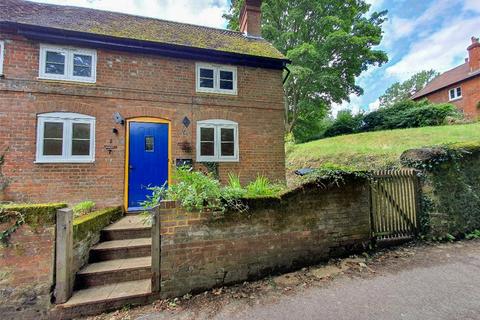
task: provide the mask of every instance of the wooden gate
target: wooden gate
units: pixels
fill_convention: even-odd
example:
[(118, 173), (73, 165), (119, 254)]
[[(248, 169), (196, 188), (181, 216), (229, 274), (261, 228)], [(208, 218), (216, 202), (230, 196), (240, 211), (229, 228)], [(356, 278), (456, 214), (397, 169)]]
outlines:
[(377, 239), (384, 239), (407, 238), (415, 236), (418, 231), (418, 223), (417, 218), (419, 210), (419, 183), (417, 174), (415, 170), (407, 170), (386, 170), (374, 172), (371, 187), (371, 212), (373, 237)]

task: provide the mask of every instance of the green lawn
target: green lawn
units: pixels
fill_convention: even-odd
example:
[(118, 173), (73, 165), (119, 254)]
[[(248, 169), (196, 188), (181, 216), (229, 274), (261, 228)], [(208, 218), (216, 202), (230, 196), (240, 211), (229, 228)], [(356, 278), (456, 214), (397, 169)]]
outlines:
[(480, 122), (471, 124), (405, 129), (373, 132), (341, 136), (304, 143), (287, 147), (287, 177), (291, 178), (291, 172), (296, 169), (304, 167), (318, 168), (332, 164), (349, 167), (353, 169), (366, 170), (399, 166), (399, 157), (406, 149), (439, 145), (458, 142), (475, 141), (480, 141)]

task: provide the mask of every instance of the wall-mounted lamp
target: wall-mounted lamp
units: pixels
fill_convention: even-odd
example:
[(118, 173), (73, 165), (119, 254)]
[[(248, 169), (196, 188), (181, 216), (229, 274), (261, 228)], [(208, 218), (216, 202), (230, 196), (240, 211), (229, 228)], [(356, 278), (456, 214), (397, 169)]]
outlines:
[(115, 123), (122, 125), (124, 125), (125, 121), (125, 119), (121, 116), (119, 112), (115, 112), (113, 117), (115, 121)]

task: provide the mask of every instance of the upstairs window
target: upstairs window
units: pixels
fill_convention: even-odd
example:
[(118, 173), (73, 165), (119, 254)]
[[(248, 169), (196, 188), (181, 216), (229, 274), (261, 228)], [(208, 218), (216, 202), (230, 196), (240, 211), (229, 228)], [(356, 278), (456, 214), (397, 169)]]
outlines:
[(96, 82), (96, 50), (81, 49), (66, 47), (60, 47), (45, 45), (41, 45), (40, 50), (40, 64), (39, 77), (42, 79), (63, 80), (93, 83)]
[(203, 92), (227, 94), (237, 95), (237, 69), (233, 67), (217, 65), (197, 63), (196, 68), (197, 79), (196, 84), (196, 88), (197, 92)]
[(5, 50), (4, 45), (4, 41), (0, 41), (0, 75), (3, 75), (3, 71), (4, 57), (4, 52)]
[(37, 151), (36, 162), (41, 163), (53, 163), (66, 162), (70, 163), (83, 162), (94, 162), (95, 140), (95, 118), (90, 116), (73, 113), (63, 113), (48, 113), (38, 115), (37, 128)]
[(462, 91), (461, 87), (457, 87), (449, 90), (449, 99), (450, 101), (455, 100), (462, 98)]
[(206, 120), (197, 122), (197, 162), (235, 162), (239, 161), (238, 130), (238, 125), (236, 122), (225, 120)]

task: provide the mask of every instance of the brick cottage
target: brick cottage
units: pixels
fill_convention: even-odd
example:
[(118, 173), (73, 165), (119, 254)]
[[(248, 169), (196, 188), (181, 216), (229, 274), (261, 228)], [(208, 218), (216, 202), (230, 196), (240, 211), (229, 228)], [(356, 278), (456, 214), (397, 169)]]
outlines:
[(236, 172), (244, 183), (261, 174), (275, 181), (285, 181), (284, 146), (284, 113), (283, 70), (289, 61), (260, 35), (261, 1), (247, 1), (241, 16), (242, 33), (130, 15), (66, 6), (43, 4), (19, 0), (2, 0), (0, 6), (0, 153), (6, 159), (0, 168), (4, 181), (0, 189), (5, 200), (36, 202), (57, 201), (78, 202), (91, 199), (101, 206), (122, 204), (131, 209), (137, 208), (147, 193), (146, 186), (171, 183), (172, 171), (178, 163), (190, 163), (199, 168), (206, 162), (216, 163), (222, 180), (230, 172)]
[(475, 119), (480, 116), (480, 43), (478, 38), (472, 37), (471, 44), (467, 49), (469, 56), (462, 65), (456, 67), (440, 75), (427, 84), (427, 86), (415, 94), (412, 98), (418, 101), (426, 98), (432, 102), (437, 103), (453, 103), (467, 118)]

